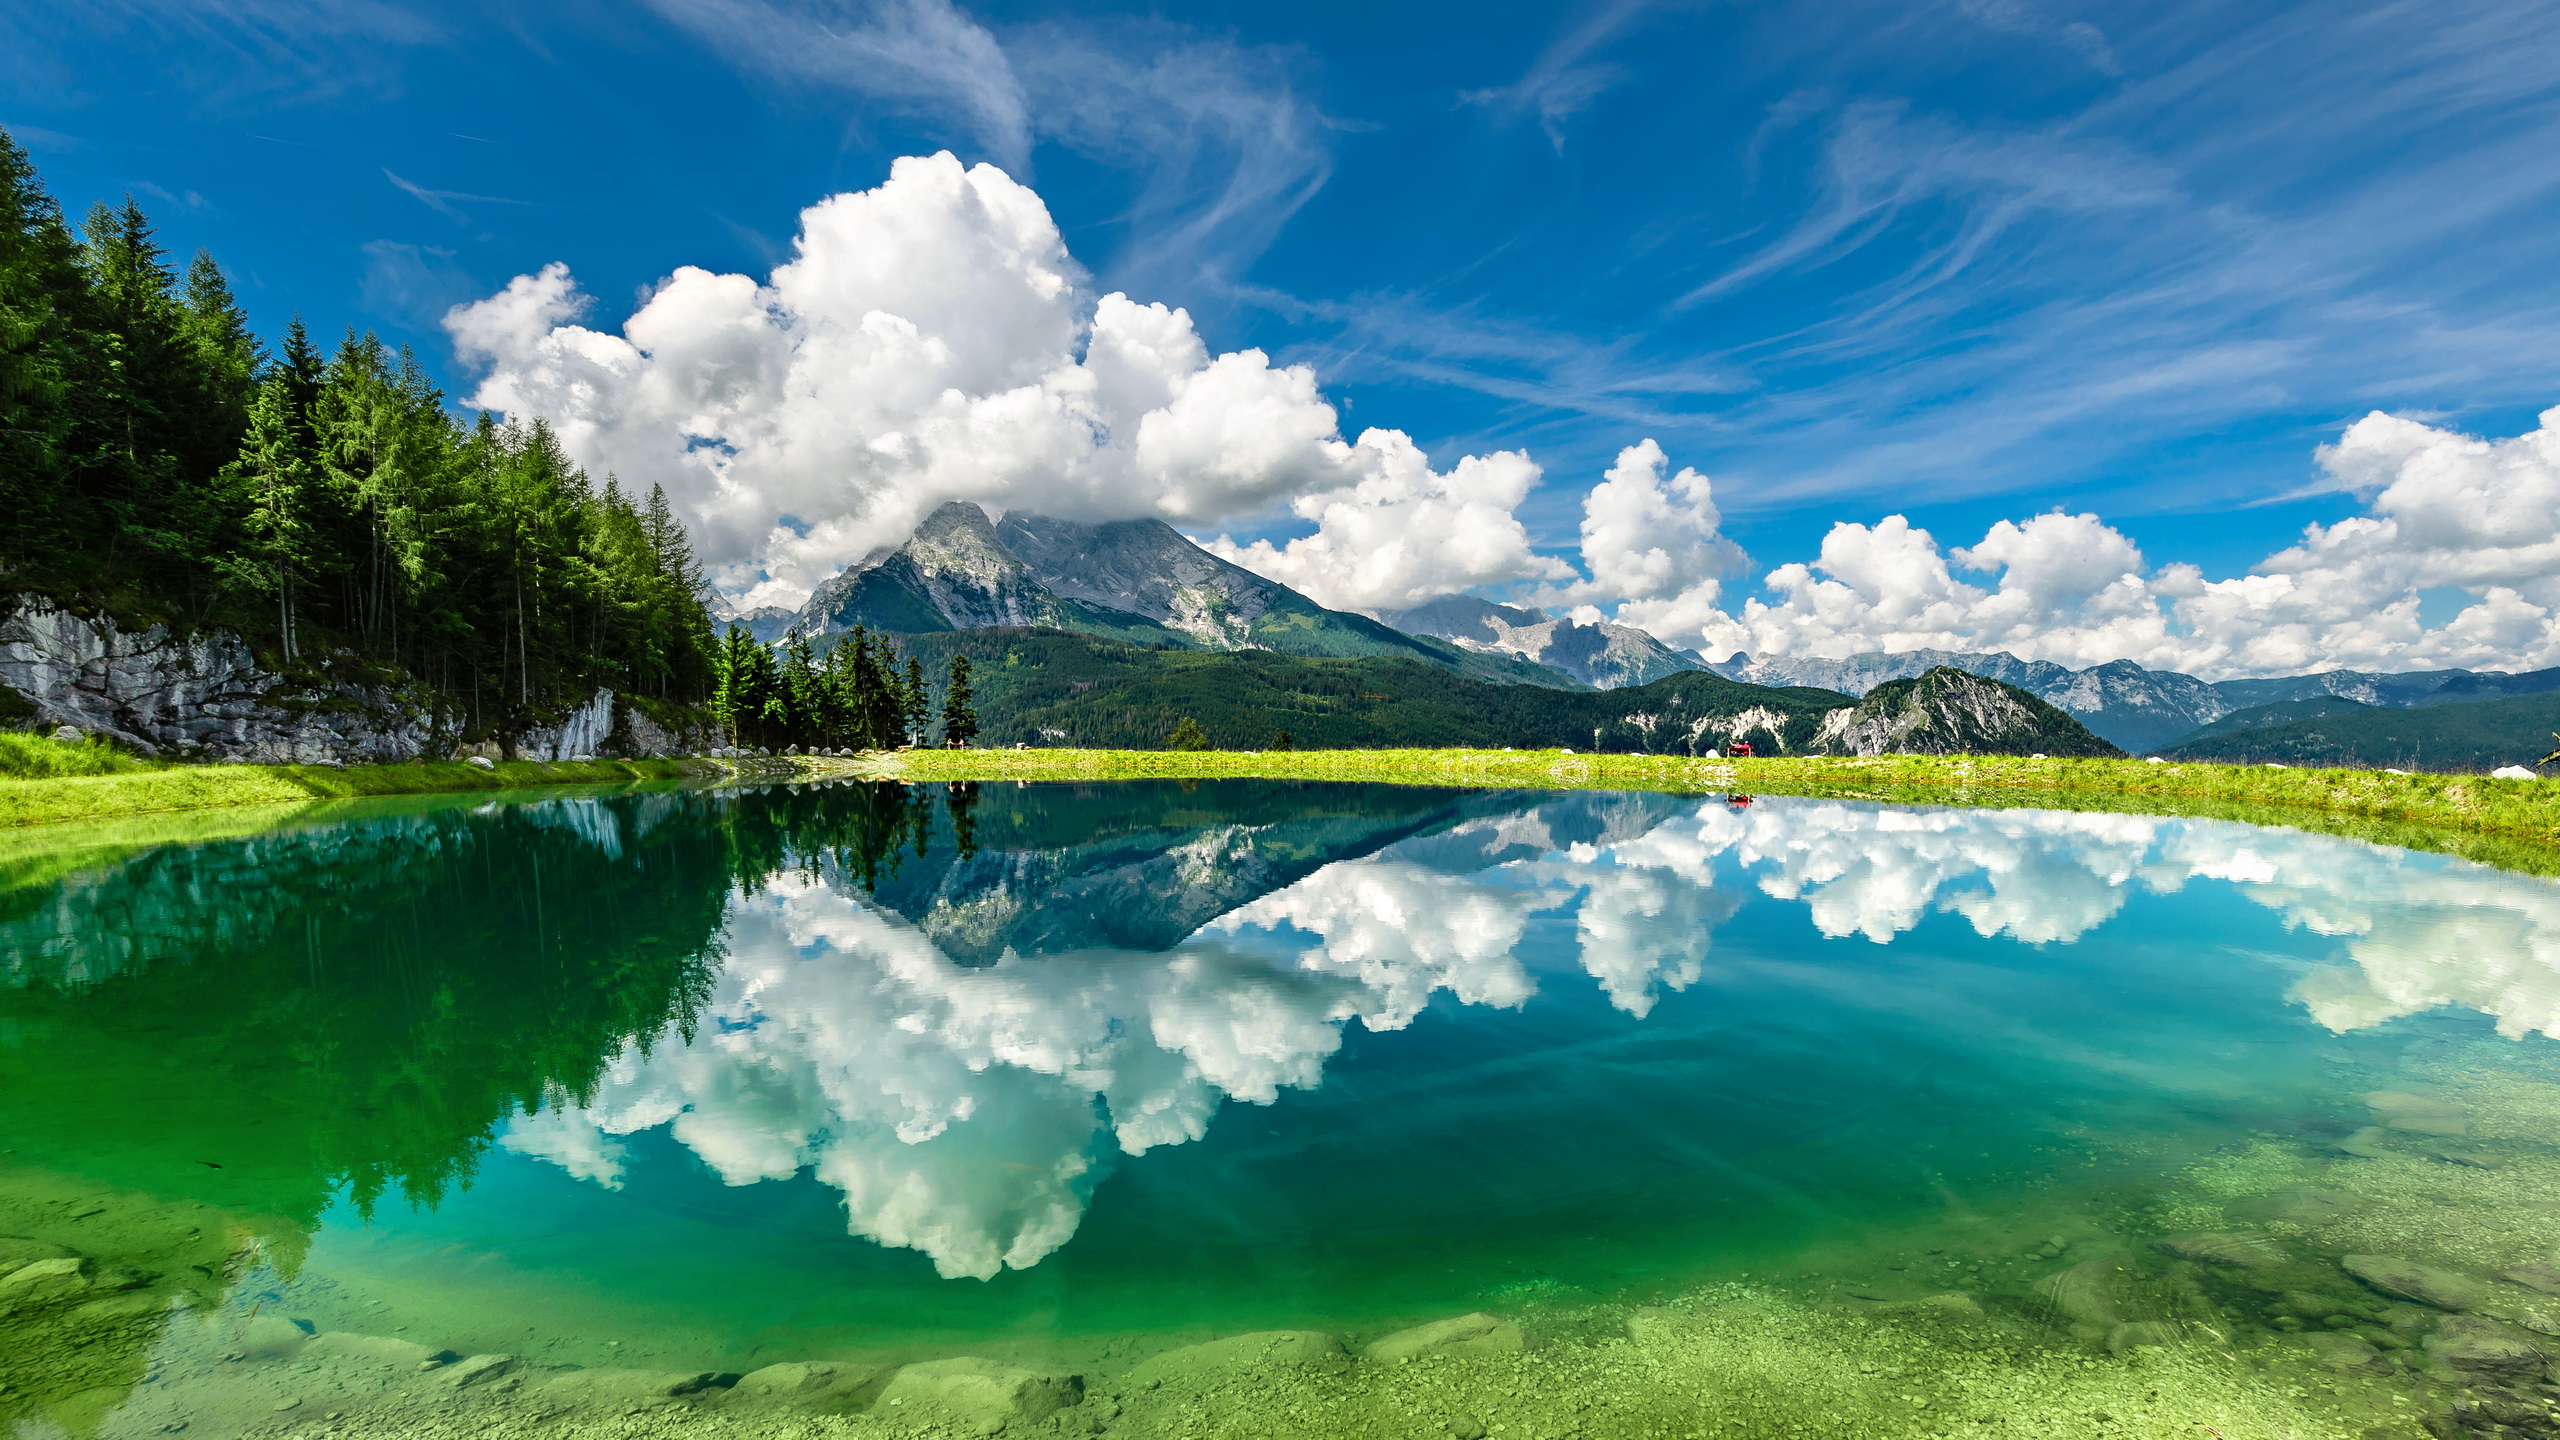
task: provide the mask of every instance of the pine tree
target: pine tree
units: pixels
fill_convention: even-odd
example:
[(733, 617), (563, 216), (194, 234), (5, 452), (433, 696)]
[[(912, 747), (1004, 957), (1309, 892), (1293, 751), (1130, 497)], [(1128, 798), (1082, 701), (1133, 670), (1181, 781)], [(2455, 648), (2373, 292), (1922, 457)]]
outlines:
[(1208, 738), (1195, 719), (1186, 716), (1180, 719), (1167, 737), (1165, 744), (1167, 749), (1177, 751), (1204, 751), (1211, 748)]
[(233, 578), (246, 589), (274, 596), (280, 652), (288, 662), (298, 657), (295, 617), (295, 583), (309, 562), (311, 530), (305, 510), (319, 469), (309, 450), (307, 432), (293, 423), (291, 393), (281, 375), (271, 375), (259, 390), (249, 412), (249, 433), (238, 457), (225, 473), (249, 507), (245, 525), (253, 547), (233, 571)]
[(86, 372), (82, 328), (87, 306), (85, 278), (77, 265), (78, 246), (26, 153), (8, 133), (0, 130), (0, 514), (0, 575), (12, 583), (69, 588), (64, 564), (86, 550), (95, 531), (63, 473), (73, 420), (72, 389)]
[(979, 723), (974, 710), (970, 663), (966, 655), (954, 654), (950, 659), (941, 718), (942, 742), (945, 747), (965, 748), (979, 733)]
[(903, 743), (920, 746), (925, 744), (931, 713), (930, 697), (919, 656), (910, 651), (905, 660), (903, 672), (897, 684), (899, 712), (898, 721)]

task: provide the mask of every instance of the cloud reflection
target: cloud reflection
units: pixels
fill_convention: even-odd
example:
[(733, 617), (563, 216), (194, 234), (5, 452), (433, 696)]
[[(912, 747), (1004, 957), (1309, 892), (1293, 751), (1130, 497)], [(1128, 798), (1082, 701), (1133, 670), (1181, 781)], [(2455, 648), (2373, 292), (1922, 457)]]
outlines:
[[(1223, 1100), (1271, 1104), (1285, 1088), (1317, 1086), (1350, 1021), (1379, 1032), (1404, 1028), (1434, 1002), (1515, 1010), (1539, 994), (1538, 956), (1568, 951), (1611, 1006), (1639, 1019), (1703, 977), (1716, 931), (1756, 894), (1800, 909), (1821, 936), (1888, 943), (1937, 914), (1959, 916), (1981, 936), (2040, 946), (2074, 943), (2118, 915), (2138, 892), (2164, 895), (2210, 881), (2275, 911), (2287, 926), (2343, 942), (2334, 959), (2297, 978), (2291, 993), (2318, 1022), (2342, 1032), (2448, 1004), (2494, 1016), (2503, 1034), (2560, 1033), (2560, 886), (2483, 867), (2327, 837), (2204, 821), (2060, 812), (1896, 809), (1840, 802), (1725, 803), (1592, 794), (1463, 822), (1334, 864), (1234, 906), (1165, 951), (1097, 948), (962, 966), (929, 934), (827, 871), (785, 874), (731, 900), (727, 965), (689, 1037), (671, 1032), (625, 1051), (590, 1100), (517, 1118), (503, 1143), (606, 1187), (622, 1183), (624, 1136), (663, 1125), (726, 1182), (739, 1186), (809, 1171), (842, 1194), (853, 1233), (926, 1254), (944, 1276), (982, 1278), (1035, 1264), (1070, 1239), (1109, 1157), (1201, 1139)], [(1198, 865), (1237, 848), (1196, 846)]]

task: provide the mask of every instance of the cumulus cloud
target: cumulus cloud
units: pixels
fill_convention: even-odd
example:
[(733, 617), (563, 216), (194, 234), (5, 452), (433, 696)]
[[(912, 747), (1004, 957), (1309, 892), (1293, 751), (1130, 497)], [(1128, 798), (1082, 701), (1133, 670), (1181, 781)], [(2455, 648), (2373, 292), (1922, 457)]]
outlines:
[[(2302, 539), (2231, 580), (2209, 581), (2190, 563), (2151, 564), (2128, 538), (2095, 515), (2056, 512), (1992, 525), (1978, 544), (1950, 549), (1900, 515), (1833, 526), (1814, 561), (1779, 565), (1737, 611), (1704, 605), (1621, 612), (1673, 643), (1699, 645), (1715, 657), (1737, 652), (1830, 657), (1921, 649), (2000, 651), (2082, 667), (2119, 659), (2216, 678), (2334, 668), (2536, 668), (2560, 664), (2560, 407), (2520, 438), (2486, 440), (2378, 412), (2356, 422), (2317, 455), (2331, 487), (2366, 501), (2366, 513), (2305, 529)], [(2432, 629), (2420, 624), (2420, 591), (2453, 589), (2470, 597), (2452, 618)], [(1586, 565), (1599, 574), (1586, 520)]]
[(1398, 608), (1467, 588), (1573, 575), (1563, 562), (1533, 553), (1529, 535), (1514, 513), (1541, 475), (1523, 451), (1464, 457), (1447, 472), (1435, 471), (1419, 448), (1402, 432), (1372, 430), (1364, 434), (1354, 452), (1361, 478), (1355, 484), (1300, 497), (1291, 506), (1299, 517), (1316, 523), (1316, 533), (1275, 546), (1267, 540), (1241, 546), (1223, 535), (1208, 545), (1212, 552), (1336, 608), (1369, 611)]
[[(488, 372), (472, 403), (549, 419), (579, 462), (637, 485), (663, 484), (693, 524), (718, 584), (746, 604), (793, 603), (842, 564), (901, 540), (923, 514), (949, 498), (1093, 519), (1152, 515), (1197, 524), (1263, 511), (1303, 495), (1396, 496), (1428, 488), (1428, 468), (1402, 434), (1375, 431), (1347, 444), (1310, 370), (1275, 365), (1258, 349), (1211, 356), (1185, 311), (1112, 294), (1094, 300), (1040, 198), (993, 166), (966, 167), (949, 154), (899, 160), (878, 189), (831, 197), (805, 211), (793, 258), (766, 282), (685, 266), (660, 283), (617, 333), (580, 324), (590, 305), (563, 266), (553, 265), (447, 317), (459, 351)], [(1504, 475), (1496, 488), (1515, 504), (1536, 472), (1515, 456), (1460, 462), (1460, 475)], [(1463, 584), (1499, 569), (1462, 557), (1451, 573)]]

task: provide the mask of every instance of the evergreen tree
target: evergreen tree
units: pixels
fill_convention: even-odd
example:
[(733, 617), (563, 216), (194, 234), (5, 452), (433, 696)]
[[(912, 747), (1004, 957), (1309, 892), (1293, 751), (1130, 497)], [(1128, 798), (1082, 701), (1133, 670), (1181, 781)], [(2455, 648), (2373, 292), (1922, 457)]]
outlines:
[(928, 725), (931, 715), (930, 697), (919, 657), (911, 652), (906, 658), (897, 686), (899, 711), (898, 723), (902, 734), (902, 743), (919, 746), (926, 743)]
[(1179, 720), (1165, 741), (1166, 749), (1178, 751), (1204, 751), (1211, 748), (1207, 736), (1195, 719), (1187, 716)]
[(941, 720), (943, 746), (954, 748), (966, 747), (979, 733), (979, 723), (974, 711), (970, 663), (965, 654), (954, 654), (949, 663)]

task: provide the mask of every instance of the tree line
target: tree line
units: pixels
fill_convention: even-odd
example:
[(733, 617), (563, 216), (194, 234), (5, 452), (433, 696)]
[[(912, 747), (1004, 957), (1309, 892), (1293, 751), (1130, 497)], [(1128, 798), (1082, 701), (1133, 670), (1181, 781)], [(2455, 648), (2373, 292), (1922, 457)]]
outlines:
[(288, 678), (427, 686), (441, 732), (459, 739), (512, 736), (604, 686), (641, 701), (697, 707), (714, 693), (720, 660), (690, 542), (660, 489), (629, 495), (610, 477), (596, 486), (543, 423), (456, 415), (411, 351), (353, 331), (325, 355), (296, 319), (272, 351), (253, 331), (219, 264), (202, 251), (179, 274), (130, 196), (70, 226), (22, 147), (0, 130), (0, 515), (0, 594), (30, 594), (123, 623), (235, 631)]
[(777, 650), (756, 641), (740, 626), (727, 630), (716, 658), (712, 713), (740, 746), (765, 749), (893, 749), (902, 746), (965, 746), (979, 734), (969, 657), (955, 654), (948, 660), (938, 715), (919, 654), (900, 652), (890, 637), (856, 626), (820, 657), (811, 639), (795, 627)]

